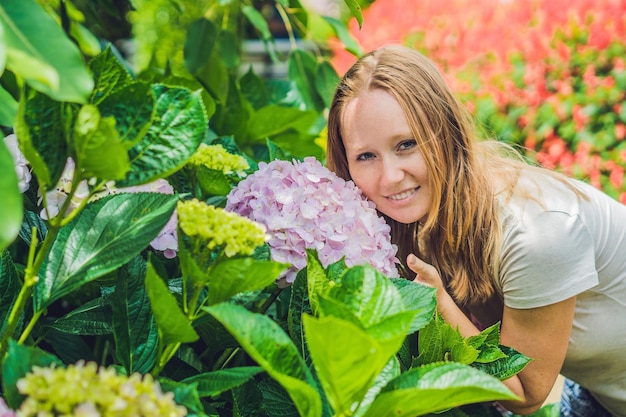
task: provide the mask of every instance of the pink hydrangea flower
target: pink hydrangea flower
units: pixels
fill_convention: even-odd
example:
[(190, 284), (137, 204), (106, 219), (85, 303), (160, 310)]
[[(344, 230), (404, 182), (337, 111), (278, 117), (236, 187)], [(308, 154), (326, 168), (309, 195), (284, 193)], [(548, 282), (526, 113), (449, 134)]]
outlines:
[(14, 411), (9, 408), (3, 398), (0, 397), (0, 417), (15, 417), (16, 415)]
[(15, 162), (15, 167), (18, 180), (18, 186), (21, 193), (23, 193), (29, 189), (30, 183), (32, 177), (28, 162), (20, 150), (18, 144), (16, 134), (10, 134), (4, 138), (5, 145), (6, 145)]
[(227, 197), (226, 209), (265, 225), (270, 238), (268, 242), (273, 260), (292, 264), (291, 268), (279, 279), (278, 285), (285, 285), (294, 282), (297, 271), (306, 266), (306, 249), (315, 249), (324, 267), (345, 257), (347, 267), (362, 264), (370, 264), (388, 277), (398, 277), (396, 252), (398, 248), (390, 241), (390, 228), (375, 210), (374, 203), (366, 199), (352, 181), (345, 181), (326, 168), (316, 158), (308, 157), (302, 163), (277, 160), (270, 163), (259, 163), (259, 169), (238, 184)]

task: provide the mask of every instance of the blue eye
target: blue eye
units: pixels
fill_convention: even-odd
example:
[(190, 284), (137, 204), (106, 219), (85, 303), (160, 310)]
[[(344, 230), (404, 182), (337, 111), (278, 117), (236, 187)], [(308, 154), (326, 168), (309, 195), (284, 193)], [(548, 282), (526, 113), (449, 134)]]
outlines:
[(417, 144), (417, 142), (413, 139), (409, 140), (406, 140), (402, 142), (398, 145), (398, 149), (402, 151), (403, 150), (407, 150), (412, 148), (416, 146)]
[(357, 160), (361, 161), (368, 160), (374, 158), (374, 154), (370, 152), (368, 152), (358, 155)]

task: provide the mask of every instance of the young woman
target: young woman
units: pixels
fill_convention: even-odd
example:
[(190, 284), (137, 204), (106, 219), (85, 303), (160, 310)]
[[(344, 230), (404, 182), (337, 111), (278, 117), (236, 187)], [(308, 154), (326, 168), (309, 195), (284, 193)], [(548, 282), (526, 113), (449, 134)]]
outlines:
[(534, 359), (522, 372), (504, 382), (521, 398), (501, 405), (517, 414), (530, 414), (541, 407), (560, 373), (569, 378), (564, 391), (563, 416), (572, 408), (576, 416), (626, 416), (626, 207), (589, 185), (523, 162), (499, 141), (478, 141), (471, 117), (451, 91), (433, 63), (414, 50), (392, 45), (372, 52), (361, 58), (342, 78), (329, 113), (327, 165), (345, 180), (353, 180), (389, 222), (407, 277), (437, 288), (438, 308), (443, 317), (466, 337), (480, 332), (474, 323), (486, 326), (501, 321), (501, 343), (512, 347)]

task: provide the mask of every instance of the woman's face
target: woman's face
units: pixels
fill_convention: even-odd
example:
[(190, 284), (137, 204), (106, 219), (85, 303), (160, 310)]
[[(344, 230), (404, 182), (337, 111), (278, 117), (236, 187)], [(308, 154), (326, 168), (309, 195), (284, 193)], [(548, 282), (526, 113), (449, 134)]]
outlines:
[(422, 220), (427, 216), (431, 203), (431, 191), (429, 186), (427, 166), (400, 106), (393, 96), (383, 90), (375, 89), (364, 94), (347, 103), (342, 117), (342, 129), (343, 143), (346, 150), (349, 172), (356, 185), (362, 189), (365, 196), (374, 202), (378, 210), (398, 222), (407, 224)]

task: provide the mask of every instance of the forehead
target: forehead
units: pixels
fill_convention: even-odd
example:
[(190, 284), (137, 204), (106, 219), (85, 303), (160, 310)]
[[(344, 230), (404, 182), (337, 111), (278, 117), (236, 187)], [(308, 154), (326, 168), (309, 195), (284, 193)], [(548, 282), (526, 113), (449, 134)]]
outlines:
[(401, 106), (391, 94), (381, 89), (375, 89), (364, 93), (346, 103), (343, 111), (341, 123), (343, 140), (346, 147), (357, 142), (365, 141), (373, 137), (379, 140), (389, 137), (401, 136), (410, 134), (411, 130)]

